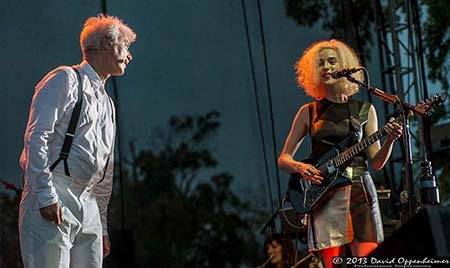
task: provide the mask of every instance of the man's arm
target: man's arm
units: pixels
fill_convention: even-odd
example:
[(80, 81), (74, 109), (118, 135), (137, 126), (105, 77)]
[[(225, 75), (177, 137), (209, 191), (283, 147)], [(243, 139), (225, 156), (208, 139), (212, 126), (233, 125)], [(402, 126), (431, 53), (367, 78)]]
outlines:
[(103, 230), (103, 235), (108, 235), (107, 220), (107, 210), (112, 191), (113, 183), (113, 176), (114, 156), (115, 155), (111, 154), (105, 176), (103, 180), (94, 187), (94, 194), (96, 198), (100, 214), (101, 221)]
[(35, 93), (33, 97), (24, 139), (24, 149), (21, 159), (21, 165), (24, 170), (28, 185), (34, 193), (39, 203), (40, 209), (58, 203), (58, 197), (52, 182), (52, 174), (48, 167), (51, 165), (49, 155), (49, 143), (53, 139), (55, 132), (55, 128), (61, 121), (67, 106), (71, 99), (76, 102), (76, 96), (69, 96), (70, 89), (68, 73), (64, 69), (60, 68), (49, 73), (36, 87)]
[(104, 179), (94, 187), (94, 194), (96, 198), (99, 210), (102, 227), (103, 237), (103, 257), (109, 256), (110, 250), (110, 242), (108, 233), (107, 216), (107, 211), (110, 198), (112, 193), (113, 183), (114, 158), (115, 138), (115, 111), (114, 104), (111, 98), (109, 98), (111, 113), (112, 122), (113, 126), (111, 136), (112, 134), (112, 147), (110, 153), (109, 158), (105, 172)]
[(106, 171), (105, 177), (103, 181), (94, 187), (94, 194), (96, 198), (99, 209), (103, 232), (103, 257), (109, 256), (110, 251), (110, 242), (108, 233), (107, 218), (107, 212), (108, 206), (112, 191), (113, 183), (113, 176), (114, 156), (113, 152), (110, 157)]

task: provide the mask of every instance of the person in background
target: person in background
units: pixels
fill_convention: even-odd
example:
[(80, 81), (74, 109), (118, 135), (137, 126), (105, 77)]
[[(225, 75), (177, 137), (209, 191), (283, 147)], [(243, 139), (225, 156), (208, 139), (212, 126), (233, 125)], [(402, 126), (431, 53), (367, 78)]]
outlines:
[(269, 263), (268, 263), (263, 267), (284, 268), (289, 268), (294, 264), (295, 258), (295, 252), (293, 246), (292, 240), (287, 236), (283, 234), (274, 234), (266, 240), (264, 244), (265, 254), (266, 260), (270, 259)]

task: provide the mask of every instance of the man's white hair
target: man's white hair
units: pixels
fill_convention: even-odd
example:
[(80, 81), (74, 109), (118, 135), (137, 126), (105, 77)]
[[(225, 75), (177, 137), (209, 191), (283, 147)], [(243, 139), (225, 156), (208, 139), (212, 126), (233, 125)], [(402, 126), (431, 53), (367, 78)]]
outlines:
[(130, 27), (124, 24), (122, 20), (116, 17), (107, 15), (100, 14), (96, 16), (88, 18), (85, 23), (80, 35), (80, 44), (83, 56), (85, 59), (87, 51), (92, 50), (97, 50), (102, 49), (102, 40), (106, 37), (109, 41), (111, 45), (119, 41), (119, 37), (124, 38), (131, 43), (136, 40), (136, 35)]

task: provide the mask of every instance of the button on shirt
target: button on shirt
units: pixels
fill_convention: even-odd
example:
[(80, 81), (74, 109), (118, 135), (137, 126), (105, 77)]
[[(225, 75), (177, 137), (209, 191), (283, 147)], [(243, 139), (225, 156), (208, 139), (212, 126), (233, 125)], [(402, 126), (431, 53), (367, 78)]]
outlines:
[[(58, 202), (58, 197), (52, 182), (53, 177), (49, 167), (58, 159), (73, 110), (78, 98), (78, 80), (75, 72), (71, 67), (63, 66), (48, 73), (36, 87), (32, 102), (24, 139), (24, 148), (19, 162), (24, 171), (25, 183), (25, 194), (30, 194), (35, 196), (41, 208)], [(86, 60), (76, 67), (79, 70), (83, 87), (83, 100), (81, 112), (69, 156), (67, 160), (71, 177), (78, 183), (82, 184), (95, 183), (94, 192), (99, 208), (104, 231), (106, 227), (106, 212), (112, 189), (113, 159), (115, 132), (115, 114), (113, 102), (104, 89), (104, 85), (96, 72)], [(52, 171), (64, 174), (64, 167), (62, 162)], [(108, 167), (105, 168), (109, 156)]]

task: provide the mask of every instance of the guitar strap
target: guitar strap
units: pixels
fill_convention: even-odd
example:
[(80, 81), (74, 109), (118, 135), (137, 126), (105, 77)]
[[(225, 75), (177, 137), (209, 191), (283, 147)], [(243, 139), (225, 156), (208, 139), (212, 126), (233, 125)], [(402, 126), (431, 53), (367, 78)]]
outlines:
[(368, 119), (368, 114), (370, 106), (370, 103), (364, 101), (363, 105), (360, 109), (357, 101), (351, 98), (350, 97), (348, 106), (350, 117), (350, 122), (353, 129), (356, 132), (360, 131), (362, 125), (366, 124)]
[(311, 137), (311, 126), (313, 119), (313, 113), (317, 112), (315, 110), (316, 102), (318, 101), (313, 101), (315, 102), (312, 102), (308, 104), (309, 120), (309, 125), (308, 132)]

